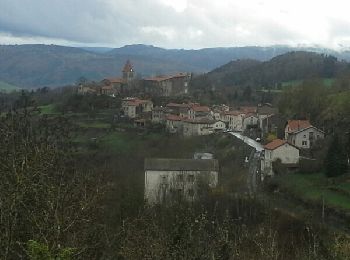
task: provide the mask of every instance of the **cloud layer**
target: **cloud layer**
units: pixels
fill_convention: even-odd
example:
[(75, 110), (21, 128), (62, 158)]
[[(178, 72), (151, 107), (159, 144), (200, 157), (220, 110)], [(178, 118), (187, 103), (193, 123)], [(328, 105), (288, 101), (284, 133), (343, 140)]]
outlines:
[(308, 0), (296, 0), (292, 1), (280, 0), (215, 0), (100, 0), (1, 0), (0, 17), (0, 44), (25, 43), (50, 43), (72, 45), (102, 45), (115, 47), (135, 43), (142, 43), (171, 48), (196, 48), (226, 46), (288, 44), (292, 45), (303, 44), (309, 45), (316, 44), (327, 47), (336, 48), (340, 46), (350, 46), (350, 17), (348, 13), (350, 4), (343, 0), (324, 1)]

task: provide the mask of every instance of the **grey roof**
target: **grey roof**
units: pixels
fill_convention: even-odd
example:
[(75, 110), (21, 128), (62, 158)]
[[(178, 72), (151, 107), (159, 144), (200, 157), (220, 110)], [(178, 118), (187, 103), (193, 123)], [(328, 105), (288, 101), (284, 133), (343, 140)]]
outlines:
[(199, 159), (169, 159), (151, 158), (147, 158), (145, 159), (144, 168), (146, 170), (160, 170), (164, 171), (169, 170), (179, 170), (192, 171), (190, 170), (197, 171), (218, 171), (219, 167), (219, 165), (218, 160), (214, 159), (209, 159), (205, 160)]

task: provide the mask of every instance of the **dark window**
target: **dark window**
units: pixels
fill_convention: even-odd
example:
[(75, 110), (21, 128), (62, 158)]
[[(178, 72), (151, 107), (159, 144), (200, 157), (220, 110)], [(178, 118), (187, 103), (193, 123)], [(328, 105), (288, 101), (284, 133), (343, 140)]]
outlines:
[(189, 189), (188, 191), (188, 195), (191, 197), (195, 196), (194, 195), (194, 190), (193, 189)]

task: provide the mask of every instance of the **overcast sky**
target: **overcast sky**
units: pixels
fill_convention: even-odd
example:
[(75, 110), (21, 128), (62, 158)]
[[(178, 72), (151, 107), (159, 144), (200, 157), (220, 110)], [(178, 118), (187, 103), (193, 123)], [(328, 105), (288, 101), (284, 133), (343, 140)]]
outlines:
[(229, 47), (233, 46), (286, 44), (293, 45), (318, 45), (331, 48), (350, 47), (350, 3), (344, 0), (245, 0), (96, 0), (0, 0), (0, 44), (42, 43), (81, 46), (101, 46), (118, 47), (128, 44), (141, 43), (170, 48), (180, 48)]

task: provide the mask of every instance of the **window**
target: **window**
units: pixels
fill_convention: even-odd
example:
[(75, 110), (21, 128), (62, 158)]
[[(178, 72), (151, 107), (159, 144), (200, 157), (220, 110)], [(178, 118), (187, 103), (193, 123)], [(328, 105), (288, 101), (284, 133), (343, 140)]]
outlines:
[(302, 137), (306, 138), (306, 135), (305, 135)]
[(307, 141), (302, 141), (302, 145), (305, 146), (307, 145)]
[(188, 195), (191, 197), (195, 196), (194, 195), (194, 190), (193, 189), (189, 189), (188, 191)]

